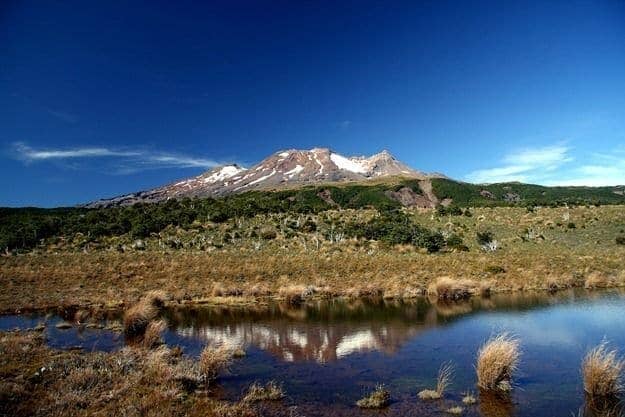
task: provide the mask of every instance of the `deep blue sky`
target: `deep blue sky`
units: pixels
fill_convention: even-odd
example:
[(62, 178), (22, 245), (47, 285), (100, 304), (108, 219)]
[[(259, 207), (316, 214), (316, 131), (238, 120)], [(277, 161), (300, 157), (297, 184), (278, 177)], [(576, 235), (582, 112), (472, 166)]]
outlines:
[(202, 172), (207, 167), (229, 161), (249, 165), (280, 149), (326, 146), (346, 155), (375, 153), (385, 148), (410, 165), (421, 170), (442, 172), (455, 178), (480, 182), (518, 180), (548, 184), (625, 184), (625, 1), (448, 2), (442, 1), (265, 2), (49, 1), (1, 1), (0, 7), (0, 205), (68, 205), (154, 186)]

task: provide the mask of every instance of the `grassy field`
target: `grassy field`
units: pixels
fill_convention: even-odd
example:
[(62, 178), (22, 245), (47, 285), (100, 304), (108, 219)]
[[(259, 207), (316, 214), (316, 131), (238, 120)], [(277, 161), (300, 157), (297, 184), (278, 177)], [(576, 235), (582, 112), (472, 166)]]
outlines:
[(158, 289), (169, 293), (173, 302), (232, 303), (255, 303), (269, 296), (297, 300), (305, 297), (381, 295), (390, 298), (408, 298), (423, 294), (444, 276), (448, 281), (460, 283), (468, 294), (535, 289), (555, 290), (573, 286), (603, 287), (625, 285), (625, 247), (621, 239), (625, 234), (625, 206), (581, 206), (573, 208), (537, 208), (533, 210), (517, 207), (475, 208), (460, 215), (442, 215), (434, 211), (406, 211), (413, 223), (444, 236), (448, 244), (435, 253), (412, 244), (403, 244), (352, 237), (353, 231), (379, 215), (375, 210), (339, 210), (307, 215), (283, 213), (234, 218), (222, 223), (198, 222), (188, 229), (170, 227), (139, 241), (128, 235), (87, 240), (80, 234), (50, 241), (27, 253), (0, 257), (0, 310), (4, 312), (45, 307), (74, 306), (98, 308), (123, 306), (134, 302), (147, 291)]

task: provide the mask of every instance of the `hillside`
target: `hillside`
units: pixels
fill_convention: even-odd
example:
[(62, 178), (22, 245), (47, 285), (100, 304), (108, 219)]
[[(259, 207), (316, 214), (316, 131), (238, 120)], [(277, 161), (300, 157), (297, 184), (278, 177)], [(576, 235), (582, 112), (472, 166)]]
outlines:
[(362, 182), (341, 182), (301, 186), (275, 191), (252, 191), (215, 198), (172, 199), (158, 203), (113, 206), (106, 208), (70, 208), (44, 209), (34, 208), (0, 208), (0, 248), (5, 251), (27, 250), (43, 243), (80, 235), (88, 242), (104, 237), (125, 235), (133, 239), (143, 238), (160, 232), (170, 226), (188, 228), (196, 224), (227, 222), (231, 219), (246, 218), (274, 213), (315, 214), (330, 210), (373, 209), (379, 212), (387, 212), (402, 208), (425, 209), (439, 207), (439, 214), (458, 212), (467, 207), (510, 206), (559, 206), (625, 204), (624, 187), (547, 187), (515, 183), (484, 185), (469, 184), (441, 178), (419, 179), (393, 176)]

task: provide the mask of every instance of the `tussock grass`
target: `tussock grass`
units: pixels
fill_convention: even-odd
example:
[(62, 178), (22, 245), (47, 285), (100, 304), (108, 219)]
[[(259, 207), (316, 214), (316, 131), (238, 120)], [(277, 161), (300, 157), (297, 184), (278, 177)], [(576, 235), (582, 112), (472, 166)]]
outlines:
[(445, 276), (443, 277), (439, 277), (428, 285), (427, 290), (428, 295), (429, 295), (442, 300), (457, 300), (469, 298), (472, 294), (476, 292), (476, 284), (472, 280), (462, 279), (458, 280)]
[(429, 389), (423, 390), (418, 393), (418, 397), (423, 400), (434, 400), (442, 398), (446, 390), (450, 385), (453, 378), (454, 369), (452, 364), (449, 362), (442, 364), (439, 370), (437, 378), (437, 384), (436, 389), (433, 390)]
[(208, 384), (209, 384), (216, 380), (220, 374), (228, 369), (232, 361), (232, 352), (227, 348), (222, 346), (222, 347), (215, 348), (207, 346), (203, 350), (200, 355), (199, 362), (199, 368), (202, 379)]
[(147, 326), (141, 342), (142, 346), (146, 348), (151, 349), (156, 347), (162, 344), (162, 334), (167, 328), (167, 321), (160, 319), (162, 320), (155, 320), (150, 322)]
[(263, 385), (256, 382), (251, 385), (242, 400), (244, 402), (274, 401), (280, 400), (285, 397), (285, 393), (282, 385), (274, 381), (270, 381)]
[[(165, 292), (158, 290), (153, 290), (147, 292), (143, 298), (139, 302), (132, 306), (125, 312), (123, 321), (125, 336), (129, 338), (143, 338), (147, 336), (149, 338), (146, 343), (150, 346), (160, 340), (160, 335), (167, 327), (165, 322), (160, 322), (153, 324), (150, 323), (155, 320), (169, 296)], [(149, 329), (149, 334), (145, 334)]]
[(463, 404), (467, 405), (471, 405), (476, 404), (477, 400), (473, 393), (471, 392), (465, 392), (467, 393), (463, 393), (462, 402)]
[(506, 333), (503, 333), (496, 336), (492, 337), (483, 345), (479, 349), (476, 369), (478, 382), (478, 386), (484, 390), (503, 392), (507, 392), (511, 391), (512, 387), (511, 383), (513, 374), (517, 370), (518, 362), (520, 357), (519, 340)]
[(582, 362), (582, 372), (585, 392), (592, 397), (606, 397), (615, 396), (623, 392), (624, 388), (622, 381), (622, 374), (625, 367), (625, 359), (618, 356), (618, 352), (609, 348), (608, 343), (605, 341), (600, 344), (588, 352)]
[(586, 289), (605, 288), (612, 286), (612, 279), (604, 273), (598, 271), (594, 271), (587, 276), (584, 283), (584, 286)]
[(370, 408), (368, 409), (382, 408), (388, 406), (390, 403), (390, 392), (386, 389), (384, 385), (380, 384), (376, 386), (375, 390), (365, 397), (357, 401), (356, 405), (361, 408)]
[(446, 413), (454, 415), (460, 415), (464, 412), (464, 408), (459, 406), (454, 406), (445, 410)]
[(81, 352), (59, 351), (48, 348), (42, 335), (36, 332), (0, 332), (0, 415), (20, 417), (33, 416), (74, 416), (78, 417), (101, 416), (202, 416), (211, 417), (242, 416), (251, 417), (256, 414), (250, 404), (240, 402), (236, 404), (218, 401), (196, 391), (195, 387), (200, 383), (197, 362), (164, 346), (151, 350), (126, 347), (114, 352)]

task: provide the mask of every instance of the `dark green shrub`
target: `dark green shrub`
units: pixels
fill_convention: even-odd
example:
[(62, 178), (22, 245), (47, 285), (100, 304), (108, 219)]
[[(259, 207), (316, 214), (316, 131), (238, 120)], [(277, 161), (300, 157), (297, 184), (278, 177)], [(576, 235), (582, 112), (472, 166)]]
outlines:
[(493, 241), (494, 239), (493, 233), (489, 231), (479, 232), (479, 230), (476, 234), (476, 239), (478, 244), (481, 245), (487, 245)]
[(618, 245), (625, 245), (625, 236), (619, 236), (615, 238), (615, 243)]

